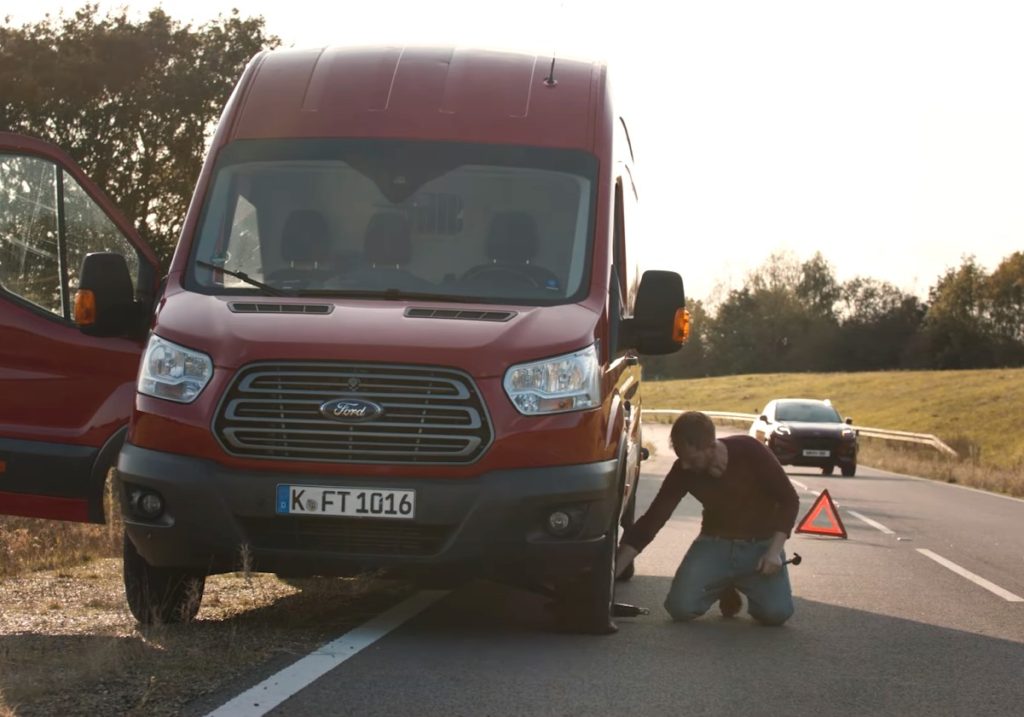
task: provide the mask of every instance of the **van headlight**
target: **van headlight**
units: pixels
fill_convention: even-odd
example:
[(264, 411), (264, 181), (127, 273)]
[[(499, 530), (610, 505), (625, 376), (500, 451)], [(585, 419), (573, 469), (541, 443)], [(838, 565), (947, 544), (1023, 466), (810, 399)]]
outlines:
[(585, 349), (569, 354), (540, 361), (512, 366), (505, 374), (504, 385), (507, 394), (519, 412), (526, 415), (558, 413), (595, 407), (600, 404), (600, 374), (596, 348), (592, 345)]
[(212, 360), (206, 354), (177, 345), (151, 333), (140, 368), (137, 388), (138, 392), (150, 396), (183, 403), (189, 403), (195, 400), (212, 377), (213, 367)]

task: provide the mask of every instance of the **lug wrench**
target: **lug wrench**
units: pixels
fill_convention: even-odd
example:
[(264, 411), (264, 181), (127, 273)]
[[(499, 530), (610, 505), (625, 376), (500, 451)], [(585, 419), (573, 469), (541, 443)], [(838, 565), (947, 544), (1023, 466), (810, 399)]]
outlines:
[[(759, 571), (753, 571), (713, 583), (704, 588), (704, 592), (708, 592), (720, 590), (732, 585), (737, 581), (762, 575)], [(795, 566), (801, 564), (802, 558), (799, 554), (794, 552), (793, 557), (783, 562), (782, 565), (791, 564)]]

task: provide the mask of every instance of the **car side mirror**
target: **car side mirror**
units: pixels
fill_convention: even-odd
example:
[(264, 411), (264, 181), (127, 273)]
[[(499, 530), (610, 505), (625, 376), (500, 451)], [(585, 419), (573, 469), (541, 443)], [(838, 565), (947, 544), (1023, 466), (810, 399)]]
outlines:
[(82, 263), (78, 291), (75, 298), (74, 318), (83, 334), (92, 336), (105, 337), (126, 335), (141, 327), (141, 310), (135, 302), (131, 276), (124, 258), (121, 254), (109, 252), (97, 252), (86, 255)]
[(763, 422), (766, 423), (771, 423), (765, 414), (761, 414), (758, 420)]
[(641, 354), (652, 355), (670, 354), (679, 350), (689, 334), (689, 315), (685, 308), (685, 295), (682, 278), (677, 272), (649, 270), (642, 275), (636, 298), (633, 317), (622, 322), (619, 340), (619, 350), (634, 348)]
[(846, 417), (845, 419), (845, 423), (849, 425), (853, 425), (853, 421), (852, 417)]

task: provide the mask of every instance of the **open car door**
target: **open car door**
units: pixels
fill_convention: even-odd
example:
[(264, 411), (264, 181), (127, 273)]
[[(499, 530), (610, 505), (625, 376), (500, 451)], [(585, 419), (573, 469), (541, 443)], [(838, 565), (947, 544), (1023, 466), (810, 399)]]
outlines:
[[(0, 131), (0, 514), (103, 523), (103, 484), (124, 439), (134, 399), (136, 374), (160, 274), (156, 255), (114, 205), (65, 153), (48, 142)], [(139, 320), (120, 335), (102, 337), (83, 333), (73, 320), (75, 295), (84, 256), (98, 251), (122, 255), (129, 268)]]

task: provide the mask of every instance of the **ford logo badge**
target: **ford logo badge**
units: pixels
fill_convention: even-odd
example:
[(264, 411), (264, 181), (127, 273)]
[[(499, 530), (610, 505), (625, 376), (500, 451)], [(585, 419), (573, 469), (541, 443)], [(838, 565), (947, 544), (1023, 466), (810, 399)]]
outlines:
[(371, 420), (378, 417), (384, 413), (383, 407), (373, 402), (359, 399), (334, 399), (321, 405), (320, 412), (324, 417), (340, 422), (353, 423)]

